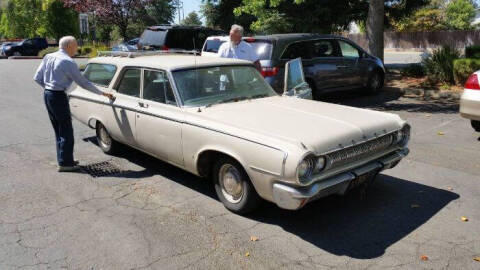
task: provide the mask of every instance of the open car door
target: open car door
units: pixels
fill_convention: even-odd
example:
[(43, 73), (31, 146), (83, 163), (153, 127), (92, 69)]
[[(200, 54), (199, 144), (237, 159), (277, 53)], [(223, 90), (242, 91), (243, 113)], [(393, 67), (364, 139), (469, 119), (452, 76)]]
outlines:
[(289, 96), (306, 99), (312, 99), (312, 91), (305, 79), (301, 58), (297, 58), (287, 62), (285, 67), (284, 90), (283, 96)]

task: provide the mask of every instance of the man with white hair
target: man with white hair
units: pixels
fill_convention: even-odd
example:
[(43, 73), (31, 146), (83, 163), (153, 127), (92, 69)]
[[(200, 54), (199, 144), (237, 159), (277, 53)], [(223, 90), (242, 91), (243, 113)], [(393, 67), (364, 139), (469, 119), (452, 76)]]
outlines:
[(46, 55), (37, 70), (34, 79), (44, 90), (44, 101), (55, 133), (58, 167), (58, 172), (69, 172), (79, 170), (78, 162), (74, 161), (73, 154), (74, 140), (72, 123), (68, 98), (65, 91), (71, 86), (72, 82), (76, 83), (80, 86), (97, 94), (105, 96), (113, 100), (112, 94), (103, 92), (85, 78), (80, 72), (76, 64), (71, 57), (76, 54), (78, 46), (75, 38), (71, 36), (61, 37), (59, 44), (59, 51)]
[(230, 42), (226, 42), (221, 45), (218, 51), (218, 57), (241, 59), (246, 60), (253, 62), (256, 68), (260, 71), (261, 67), (258, 55), (256, 53), (250, 44), (242, 40), (244, 29), (242, 26), (235, 24), (231, 26), (230, 35)]

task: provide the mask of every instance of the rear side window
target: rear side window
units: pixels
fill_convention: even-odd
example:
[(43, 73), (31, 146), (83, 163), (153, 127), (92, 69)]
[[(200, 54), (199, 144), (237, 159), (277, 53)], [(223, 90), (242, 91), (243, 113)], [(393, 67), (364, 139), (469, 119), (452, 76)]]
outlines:
[(83, 75), (91, 82), (98, 85), (106, 87), (108, 87), (115, 74), (117, 69), (114, 65), (104, 64), (103, 64), (92, 63), (88, 64), (85, 70)]
[(252, 47), (256, 53), (260, 60), (269, 60), (271, 57), (272, 50), (273, 46), (270, 42), (260, 41), (249, 42), (247, 41)]
[[(179, 49), (192, 50), (194, 49), (194, 39), (196, 43), (195, 37), (195, 32), (194, 30), (186, 29), (172, 29), (168, 31), (166, 43), (165, 45), (169, 48)], [(195, 44), (197, 48), (201, 48), (202, 44)]]
[(360, 54), (359, 53), (358, 49), (356, 48), (352, 45), (344, 41), (338, 40), (339, 44), (343, 57), (350, 58), (358, 58)]
[(303, 59), (310, 59), (311, 57), (310, 53), (309, 52), (310, 47), (309, 49), (308, 43), (311, 41), (301, 41), (299, 42), (295, 42), (289, 45), (285, 51), (281, 58), (284, 59), (293, 59), (301, 57)]
[(211, 39), (206, 41), (203, 51), (207, 52), (216, 53), (218, 52), (220, 46), (225, 42), (224, 40), (216, 39)]
[(147, 29), (141, 35), (139, 43), (143, 46), (163, 46), (165, 43), (165, 39), (167, 32), (166, 30), (155, 30)]
[(141, 70), (139, 69), (126, 69), (117, 88), (118, 93), (119, 93), (135, 97), (139, 97), (140, 95), (140, 84)]

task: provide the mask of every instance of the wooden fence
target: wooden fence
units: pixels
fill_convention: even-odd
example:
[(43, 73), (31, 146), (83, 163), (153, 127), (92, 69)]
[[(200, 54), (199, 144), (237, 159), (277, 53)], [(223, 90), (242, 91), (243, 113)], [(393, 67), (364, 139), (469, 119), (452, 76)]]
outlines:
[[(384, 37), (385, 49), (416, 50), (429, 50), (437, 48), (444, 45), (448, 45), (463, 51), (466, 46), (476, 45), (480, 45), (480, 30), (470, 30), (466, 31), (446, 31), (424, 32), (385, 32)], [(367, 43), (365, 34), (345, 34), (344, 36), (351, 39), (364, 48), (367, 48)]]

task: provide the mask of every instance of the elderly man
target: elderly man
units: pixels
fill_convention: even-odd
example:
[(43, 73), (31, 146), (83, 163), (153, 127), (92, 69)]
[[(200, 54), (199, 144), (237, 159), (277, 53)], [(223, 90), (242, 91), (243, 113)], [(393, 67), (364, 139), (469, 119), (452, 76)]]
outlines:
[(74, 140), (72, 122), (70, 112), (69, 102), (65, 91), (70, 87), (73, 81), (83, 88), (87, 89), (97, 94), (105, 96), (112, 100), (113, 96), (100, 90), (85, 78), (80, 72), (76, 64), (71, 58), (76, 54), (78, 45), (75, 38), (71, 36), (67, 36), (60, 39), (59, 44), (59, 51), (46, 55), (37, 70), (34, 79), (44, 90), (44, 99), (48, 114), (55, 133), (58, 168), (58, 172), (70, 172), (79, 170), (78, 162), (74, 161), (73, 154)]
[(253, 62), (256, 68), (260, 71), (261, 67), (258, 56), (254, 50), (251, 45), (243, 41), (242, 40), (244, 30), (242, 26), (234, 24), (231, 28), (230, 33), (230, 42), (226, 42), (221, 45), (218, 51), (218, 57), (241, 59), (246, 60)]

